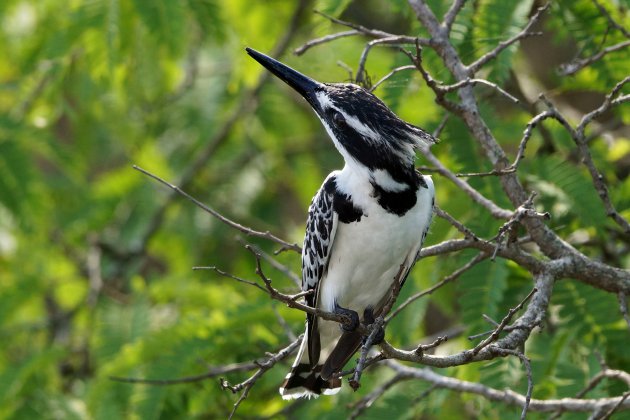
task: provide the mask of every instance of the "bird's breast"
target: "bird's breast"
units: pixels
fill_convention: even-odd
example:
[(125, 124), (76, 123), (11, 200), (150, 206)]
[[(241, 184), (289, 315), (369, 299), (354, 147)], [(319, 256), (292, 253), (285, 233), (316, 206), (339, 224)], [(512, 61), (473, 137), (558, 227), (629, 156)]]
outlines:
[[(361, 196), (360, 204), (364, 215), (359, 221), (348, 223), (339, 223), (332, 248), (327, 272), (322, 281), (319, 301), (323, 309), (332, 310), (335, 304), (357, 311), (361, 316), (365, 307), (377, 305), (390, 289), (401, 264), (413, 260), (421, 245), (431, 218), (433, 202), (433, 189), (431, 183), (431, 188), (421, 188), (417, 191), (415, 205), (402, 215), (390, 212), (379, 204), (377, 196)], [(355, 193), (352, 198), (357, 198)]]

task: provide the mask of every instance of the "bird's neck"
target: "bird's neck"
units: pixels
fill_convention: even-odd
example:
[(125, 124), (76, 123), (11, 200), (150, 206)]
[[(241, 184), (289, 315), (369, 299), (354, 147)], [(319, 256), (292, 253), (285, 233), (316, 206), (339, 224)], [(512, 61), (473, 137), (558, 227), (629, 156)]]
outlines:
[(344, 177), (351, 179), (353, 183), (358, 184), (368, 183), (377, 188), (388, 192), (395, 193), (411, 189), (415, 191), (421, 181), (420, 176), (415, 169), (413, 165), (394, 165), (384, 168), (369, 168), (355, 161), (347, 162), (343, 169)]
[(346, 163), (343, 169), (336, 176), (337, 191), (352, 201), (354, 206), (364, 209), (370, 207), (369, 203), (374, 201), (388, 212), (402, 216), (416, 204), (418, 189), (422, 187), (423, 179), (412, 167), (407, 171), (396, 172), (383, 169), (370, 169), (364, 166), (358, 166)]
[(340, 174), (340, 177), (343, 181), (347, 193), (352, 193), (355, 188), (363, 191), (367, 189), (372, 190), (384, 191), (388, 193), (400, 193), (406, 191), (416, 191), (422, 182), (421, 175), (417, 172), (413, 166), (407, 167), (379, 169), (372, 169), (354, 162), (347, 162)]

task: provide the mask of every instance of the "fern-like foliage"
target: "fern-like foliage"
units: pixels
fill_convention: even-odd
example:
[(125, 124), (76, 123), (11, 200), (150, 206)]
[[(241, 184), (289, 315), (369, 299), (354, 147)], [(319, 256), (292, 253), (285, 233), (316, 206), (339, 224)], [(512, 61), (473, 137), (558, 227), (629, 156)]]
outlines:
[[(473, 32), (474, 36), (473, 45), (477, 54), (482, 54), (488, 51), (501, 41), (506, 40), (521, 31), (527, 20), (533, 2), (529, 0), (516, 2), (496, 0), (481, 0), (478, 5), (473, 22), (474, 26)], [(513, 45), (499, 55), (495, 61), (490, 66), (489, 79), (501, 84), (508, 77), (512, 64), (517, 45)]]

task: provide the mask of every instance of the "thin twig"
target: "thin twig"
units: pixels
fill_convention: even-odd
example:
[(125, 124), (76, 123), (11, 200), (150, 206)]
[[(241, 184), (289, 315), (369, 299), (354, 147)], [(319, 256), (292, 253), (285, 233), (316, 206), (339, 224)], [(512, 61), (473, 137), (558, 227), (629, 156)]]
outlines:
[(170, 188), (190, 201), (225, 224), (247, 235), (261, 238), (269, 240), (279, 244), (288, 249), (301, 253), (301, 248), (295, 243), (292, 244), (268, 232), (257, 231), (242, 225), (222, 215), (218, 212), (194, 198), (177, 186), (168, 182), (156, 175), (136, 165), (132, 165), (134, 169)]
[(474, 74), (490, 61), (494, 59), (504, 50), (522, 39), (529, 37), (542, 35), (542, 32), (531, 32), (531, 28), (537, 24), (543, 13), (550, 7), (550, 1), (538, 9), (523, 29), (519, 33), (507, 40), (501, 42), (492, 50), (485, 54), (469, 65), (467, 67), (468, 71)]
[(366, 86), (365, 68), (367, 57), (371, 48), (377, 45), (386, 44), (390, 45), (401, 44), (400, 40), (404, 40), (408, 37), (395, 36), (383, 38), (376, 39), (371, 41), (366, 44), (360, 57), (359, 63), (357, 69), (355, 82), (362, 86)]
[(613, 18), (606, 8), (601, 4), (600, 4), (598, 0), (593, 0), (593, 2), (603, 16), (608, 20), (609, 26), (621, 32), (626, 38), (630, 38), (630, 33), (623, 26), (613, 19)]
[(352, 377), (349, 381), (349, 384), (355, 392), (360, 386), (360, 381), (366, 362), (369, 351), (373, 344), (376, 337), (379, 333), (384, 324), (383, 316), (379, 316), (369, 327), (370, 331), (369, 335), (365, 339), (360, 352), (360, 356), (358, 360)]
[(233, 418), (239, 406), (247, 397), (251, 389), (260, 378), (277, 363), (283, 360), (296, 350), (301, 343), (303, 336), (302, 335), (286, 347), (274, 354), (269, 355), (268, 359), (261, 362), (256, 362), (258, 369), (255, 373), (246, 380), (235, 385), (231, 385), (226, 379), (220, 377), (220, 385), (223, 390), (228, 389), (233, 393), (243, 391), (234, 406), (229, 418)]
[(479, 253), (464, 265), (447, 276), (433, 286), (423, 291), (417, 293), (409, 297), (394, 310), (388, 317), (385, 323), (388, 323), (410, 304), (424, 296), (431, 294), (446, 284), (455, 280), (465, 272), (480, 262), (487, 258), (487, 255), (483, 253)]
[(451, 115), (449, 112), (445, 113), (440, 122), (431, 135), (435, 138), (439, 138), (447, 123)]
[(512, 217), (513, 212), (502, 208), (484, 196), (478, 191), (472, 187), (464, 180), (458, 177), (452, 172), (444, 166), (441, 162), (428, 148), (425, 148), (420, 150), (424, 156), (436, 169), (439, 173), (451, 181), (477, 203), (489, 211), (492, 216), (498, 219), (508, 219)]
[(626, 48), (630, 46), (630, 40), (626, 40), (605, 48), (590, 56), (586, 58), (581, 59), (577, 59), (571, 62), (562, 64), (559, 69), (559, 73), (563, 76), (568, 76), (573, 75), (582, 69), (595, 62), (601, 59), (606, 55), (610, 53), (618, 51)]
[(620, 311), (629, 329), (630, 329), (630, 316), (628, 312), (627, 300), (627, 296), (626, 295), (623, 291), (618, 291), (617, 296), (619, 304)]
[(327, 35), (319, 38), (313, 39), (307, 42), (299, 47), (293, 50), (293, 54), (299, 56), (305, 53), (309, 49), (315, 46), (336, 40), (345, 37), (353, 36), (363, 34), (357, 30), (350, 30), (348, 31), (340, 32), (333, 34)]
[(548, 110), (540, 113), (530, 120), (526, 126), (521, 141), (520, 140), (518, 151), (513, 163), (512, 163), (508, 169), (516, 170), (520, 162), (524, 157), (524, 155), (527, 144), (533, 133), (533, 129), (539, 124), (543, 121), (549, 118), (555, 118), (556, 114), (553, 112)]
[(441, 105), (446, 109), (456, 114), (461, 115), (462, 110), (460, 105), (446, 98), (447, 91), (442, 88), (442, 83), (435, 80), (423, 66), (422, 49), (420, 44), (416, 42), (416, 51), (415, 55), (403, 48), (399, 48), (400, 51), (406, 55), (415, 66), (422, 76), (426, 83), (434, 92), (436, 97), (435, 99), (437, 103)]
[(479, 240), (479, 238), (471, 229), (467, 227), (461, 222), (460, 222), (447, 212), (436, 205), (434, 205), (434, 211), (437, 216), (442, 218), (449, 222), (453, 226), (467, 238), (475, 240)]
[(439, 86), (442, 91), (446, 93), (454, 91), (461, 88), (461, 87), (473, 85), (480, 84), (491, 87), (504, 96), (512, 102), (518, 104), (520, 101), (515, 97), (496, 84), (484, 79), (476, 78), (468, 78), (451, 85)]
[(400, 375), (396, 375), (391, 378), (377, 387), (376, 387), (367, 395), (356, 403), (354, 404), (354, 408), (352, 412), (348, 418), (352, 420), (357, 418), (367, 409), (388, 390), (398, 383), (402, 381), (403, 377)]
[(401, 44), (415, 44), (416, 42), (426, 46), (430, 45), (430, 40), (425, 38), (420, 38), (393, 34), (379, 30), (370, 29), (361, 25), (341, 20), (316, 10), (315, 12), (334, 23), (354, 29), (365, 35), (376, 38), (383, 38), (398, 37)]
[(482, 341), (476, 346), (471, 350), (472, 355), (476, 355), (484, 348), (493, 342), (497, 340), (500, 334), (511, 320), (515, 313), (519, 311), (525, 304), (538, 290), (537, 288), (533, 288), (525, 298), (516, 306), (508, 311), (508, 314), (504, 317), (500, 323), (490, 336)]
[(276, 305), (274, 301), (272, 304), (272, 309), (277, 320), (280, 325), (284, 331), (288, 339), (292, 341), (297, 339), (297, 337), (282, 315), (279, 312), (277, 308), (277, 303)]
[(432, 342), (428, 344), (424, 344), (418, 345), (414, 352), (417, 356), (422, 356), (426, 351), (431, 350), (437, 347), (448, 340), (449, 339), (448, 335), (443, 335), (445, 336), (440, 336), (438, 337)]
[[(301, 288), (302, 284), (302, 279), (288, 267), (277, 260), (270, 255), (259, 249), (258, 248), (258, 252), (263, 259), (268, 263), (275, 269), (279, 271), (292, 280), (295, 285)], [(244, 246), (248, 245), (252, 246), (253, 244), (248, 243), (241, 238), (237, 238), (237, 241)], [(275, 255), (279, 254), (276, 251)]]
[(117, 382), (163, 386), (197, 382), (222, 375), (230, 373), (248, 371), (256, 369), (259, 366), (254, 362), (244, 362), (240, 363), (236, 363), (210, 368), (206, 373), (178, 378), (170, 379), (154, 379), (140, 378), (124, 377), (110, 376), (109, 379)]
[(301, 342), (303, 336), (301, 335), (290, 344), (269, 357), (267, 361), (261, 363), (255, 361), (249, 362), (235, 363), (222, 366), (213, 367), (209, 368), (207, 372), (201, 374), (172, 379), (154, 379), (138, 378), (110, 376), (109, 379), (114, 381), (128, 383), (133, 383), (162, 386), (172, 385), (197, 382), (222, 375), (237, 372), (249, 371), (258, 368), (262, 365), (272, 362), (274, 364), (286, 357), (298, 347)]
[(619, 93), (625, 84), (630, 83), (630, 76), (627, 76), (616, 84), (598, 108), (584, 115), (577, 127), (574, 129), (560, 113), (553, 103), (542, 94), (540, 96), (541, 100), (545, 103), (556, 120), (560, 122), (567, 130), (570, 134), (576, 145), (582, 161), (587, 168), (592, 179), (595, 188), (606, 210), (608, 216), (620, 226), (626, 234), (630, 234), (630, 223), (617, 211), (610, 198), (604, 177), (596, 167), (591, 154), (586, 140), (585, 131), (588, 125), (596, 118), (613, 107), (626, 102), (630, 101), (630, 95), (626, 95), (615, 98)]
[(367, 336), (361, 349), (361, 353), (352, 378), (349, 382), (352, 388), (356, 391), (360, 386), (360, 379), (368, 353), (377, 335), (385, 325), (384, 317), (387, 315), (393, 306), (400, 292), (402, 286), (409, 272), (409, 268), (403, 264), (401, 264), (397, 273), (393, 280), (394, 280), (390, 296), (380, 311), (380, 315), (375, 320), (368, 328), (369, 334), (364, 334)]
[[(590, 379), (587, 385), (580, 391), (575, 395), (575, 398), (583, 398), (587, 393), (596, 388), (597, 385), (603, 380), (607, 378), (619, 379), (625, 382), (627, 386), (630, 386), (630, 374), (624, 371), (614, 370), (610, 369), (603, 365), (603, 370)], [(549, 420), (554, 420), (560, 417), (566, 410), (560, 409), (554, 415), (549, 418)], [(623, 399), (619, 401), (623, 404)]]
[[(397, 361), (391, 361), (384, 362), (396, 373), (412, 379), (417, 379), (425, 381), (438, 388), (447, 389), (463, 393), (470, 393), (481, 396), (491, 401), (517, 406), (524, 407), (526, 400), (526, 396), (510, 390), (500, 390), (475, 382), (466, 381), (442, 375), (428, 368), (421, 368), (406, 366)], [(591, 412), (597, 409), (614, 407), (619, 403), (619, 408), (630, 409), (630, 401), (622, 396), (615, 397), (586, 399), (568, 398), (542, 400), (531, 398), (527, 411), (543, 412), (548, 413), (562, 409), (573, 412)]]
[(380, 79), (374, 84), (372, 86), (368, 91), (372, 92), (382, 84), (398, 72), (408, 70), (414, 70), (416, 66), (412, 65), (406, 65), (395, 68), (388, 73)]
[(457, 16), (466, 3), (466, 0), (454, 0), (450, 7), (445, 14), (443, 20), (442, 24), (446, 30), (447, 35), (451, 32), (452, 26)]
[(477, 172), (459, 173), (455, 173), (455, 176), (459, 178), (478, 177), (498, 176), (502, 176), (510, 174), (515, 172), (517, 169), (509, 167), (504, 169), (498, 170), (500, 169), (494, 169), (490, 171), (484, 172)]
[(198, 266), (191, 268), (196, 271), (201, 270), (208, 270), (213, 271), (220, 275), (237, 281), (238, 282), (250, 285), (255, 287), (266, 293), (267, 293), (267, 289), (257, 283), (253, 281), (247, 280), (230, 273), (224, 271), (220, 269), (215, 266)]
[(626, 391), (622, 396), (622, 398), (613, 406), (608, 410), (600, 417), (599, 416), (599, 420), (606, 420), (610, 418), (615, 411), (617, 411), (628, 397), (630, 397), (630, 391)]
[(525, 420), (528, 409), (531, 401), (533, 390), (533, 377), (532, 373), (531, 362), (522, 352), (514, 350), (509, 349), (499, 348), (495, 346), (493, 350), (504, 356), (507, 355), (512, 355), (518, 357), (524, 365), (526, 371), (527, 381), (528, 384), (524, 402), (523, 407), (520, 418), (521, 420)]
[(534, 208), (533, 203), (536, 193), (532, 192), (526, 201), (516, 209), (512, 217), (499, 228), (499, 232), (495, 238), (496, 242), (496, 247), (491, 259), (494, 260), (500, 247), (502, 246), (502, 241), (505, 235), (509, 234), (506, 244), (517, 241), (516, 235), (517, 231), (514, 227), (526, 218), (535, 218), (548, 220), (552, 216), (547, 212), (543, 213), (537, 212)]
[[(493, 333), (494, 329), (480, 333), (468, 336), (467, 339), (471, 341), (475, 340), (484, 336), (486, 336)], [(507, 326), (503, 328), (503, 332), (508, 332), (513, 331), (519, 329), (523, 330), (529, 328), (525, 326)]]

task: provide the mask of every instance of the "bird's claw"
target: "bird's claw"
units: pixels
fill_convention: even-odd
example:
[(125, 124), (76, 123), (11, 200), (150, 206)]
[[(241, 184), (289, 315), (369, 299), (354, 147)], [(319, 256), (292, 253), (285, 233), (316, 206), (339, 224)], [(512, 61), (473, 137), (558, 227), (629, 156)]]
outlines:
[[(364, 312), (364, 325), (372, 325), (374, 329), (375, 318), (372, 308), (366, 308)], [(373, 337), (372, 342), (373, 345), (377, 345), (383, 342), (385, 335), (383, 326), (379, 326)], [(364, 345), (367, 339), (367, 335), (363, 339)]]
[(356, 330), (360, 324), (359, 316), (357, 312), (349, 309), (344, 308), (340, 306), (336, 305), (334, 311), (334, 313), (346, 316), (350, 319), (350, 323), (344, 323), (340, 324), (342, 329), (347, 332), (351, 332)]

